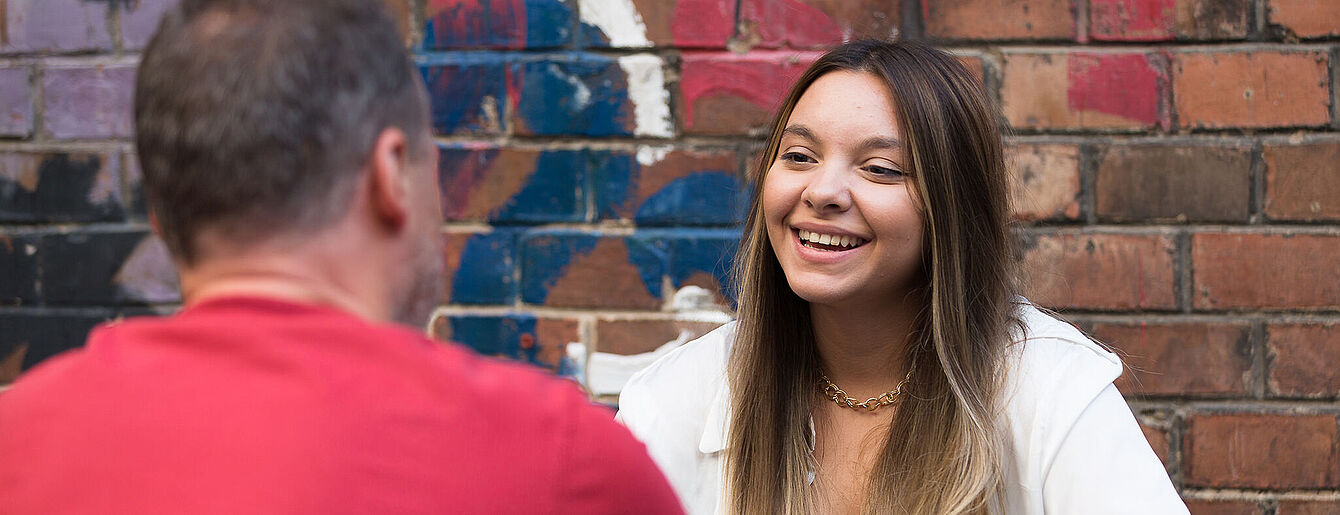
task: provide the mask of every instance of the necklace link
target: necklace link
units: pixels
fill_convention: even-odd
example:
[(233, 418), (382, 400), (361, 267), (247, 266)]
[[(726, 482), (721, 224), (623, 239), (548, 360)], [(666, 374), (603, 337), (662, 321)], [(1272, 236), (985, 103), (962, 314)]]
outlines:
[(893, 390), (883, 393), (877, 397), (872, 397), (862, 402), (848, 395), (845, 391), (830, 380), (826, 375), (820, 372), (822, 393), (839, 406), (856, 410), (862, 409), (873, 412), (882, 407), (892, 404), (899, 399), (903, 388), (910, 379), (914, 369), (909, 368), (907, 374), (896, 386)]

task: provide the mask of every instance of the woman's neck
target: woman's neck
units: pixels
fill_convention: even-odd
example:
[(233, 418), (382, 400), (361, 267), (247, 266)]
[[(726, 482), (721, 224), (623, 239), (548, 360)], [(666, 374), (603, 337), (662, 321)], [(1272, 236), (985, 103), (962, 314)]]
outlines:
[(851, 396), (864, 399), (893, 389), (906, 373), (906, 348), (918, 308), (911, 302), (886, 302), (858, 303), (851, 305), (836, 306), (811, 304), (810, 308), (817, 348), (822, 361), (825, 374)]

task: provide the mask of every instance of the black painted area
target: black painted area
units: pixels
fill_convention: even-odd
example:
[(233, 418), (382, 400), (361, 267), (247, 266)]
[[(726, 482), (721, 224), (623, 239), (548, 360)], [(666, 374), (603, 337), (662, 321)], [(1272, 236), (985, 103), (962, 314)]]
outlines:
[(0, 177), (0, 222), (27, 223), (56, 222), (114, 222), (125, 220), (125, 210), (120, 201), (120, 186), (115, 164), (106, 161), (115, 158), (101, 154), (53, 153), (40, 155), (19, 154), (7, 164), (11, 166), (24, 166), (23, 161), (36, 160), (36, 183), (25, 186), (19, 179), (18, 170), (11, 170), (9, 174)]

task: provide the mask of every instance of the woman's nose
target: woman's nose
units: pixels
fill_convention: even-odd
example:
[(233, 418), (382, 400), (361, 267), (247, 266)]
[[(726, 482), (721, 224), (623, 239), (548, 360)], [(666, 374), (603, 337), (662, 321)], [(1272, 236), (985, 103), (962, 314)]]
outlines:
[(851, 197), (848, 183), (849, 175), (841, 166), (825, 164), (814, 170), (806, 187), (802, 194), (802, 199), (808, 207), (819, 212), (841, 212), (849, 208), (851, 203)]

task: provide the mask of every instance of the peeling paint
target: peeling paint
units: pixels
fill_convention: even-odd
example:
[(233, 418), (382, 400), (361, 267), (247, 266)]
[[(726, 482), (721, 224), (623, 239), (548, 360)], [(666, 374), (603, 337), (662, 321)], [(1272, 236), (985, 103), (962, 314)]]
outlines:
[(640, 145), (637, 150), (636, 157), (638, 163), (643, 166), (651, 166), (663, 160), (674, 148), (669, 145)]
[(579, 0), (579, 13), (582, 22), (597, 27), (608, 39), (611, 47), (649, 47), (651, 43), (646, 35), (646, 27), (642, 18), (631, 0)]
[(618, 62), (627, 77), (627, 91), (629, 99), (633, 103), (635, 119), (634, 134), (640, 136), (673, 137), (673, 128), (669, 105), (669, 93), (665, 86), (664, 73), (661, 58), (650, 54), (637, 54), (618, 58)]

